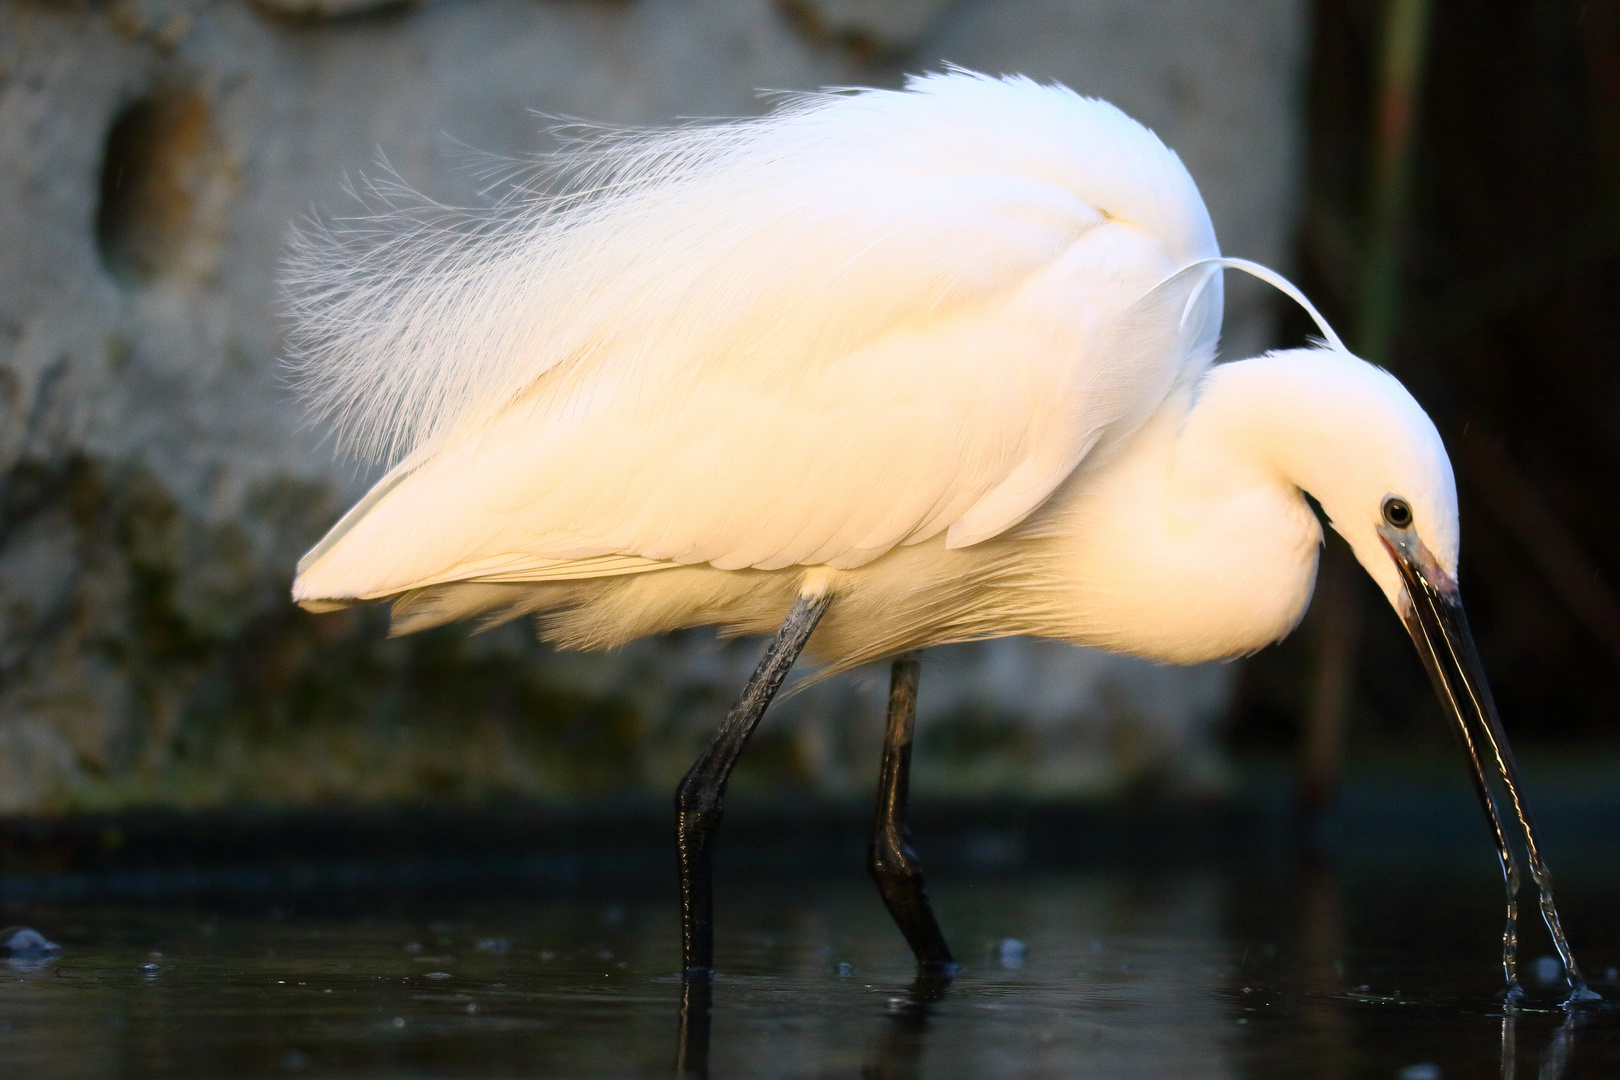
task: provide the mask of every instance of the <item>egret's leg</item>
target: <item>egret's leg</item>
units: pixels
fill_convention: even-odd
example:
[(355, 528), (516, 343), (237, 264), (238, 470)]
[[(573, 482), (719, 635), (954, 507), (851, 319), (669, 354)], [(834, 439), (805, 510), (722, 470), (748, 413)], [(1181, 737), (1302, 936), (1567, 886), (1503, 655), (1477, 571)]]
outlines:
[(921, 864), (911, 844), (908, 815), (909, 775), (919, 671), (916, 656), (905, 656), (893, 662), (884, 747), (873, 834), (868, 853), (870, 870), (887, 907), (908, 942), (922, 970), (948, 972), (955, 966), (926, 895)]
[(831, 599), (830, 592), (799, 596), (737, 701), (705, 749), (676, 789), (676, 801), (684, 970), (687, 976), (708, 976), (712, 971), (713, 942), (711, 840), (722, 818), (726, 784), (739, 757), (790, 667), (797, 659)]

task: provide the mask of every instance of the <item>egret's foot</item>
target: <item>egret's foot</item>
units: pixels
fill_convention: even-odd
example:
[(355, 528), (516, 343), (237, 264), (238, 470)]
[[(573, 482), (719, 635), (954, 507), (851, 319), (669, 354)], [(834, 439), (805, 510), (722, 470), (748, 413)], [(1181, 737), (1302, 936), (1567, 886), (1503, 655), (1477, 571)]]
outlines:
[(911, 1007), (923, 1011), (919, 1015), (925, 1014), (928, 1007), (944, 999), (955, 977), (962, 968), (959, 964), (952, 962), (941, 964), (919, 964), (917, 974), (908, 992), (908, 999)]
[(1571, 985), (1571, 993), (1565, 1003), (1566, 1008), (1579, 1005), (1605, 1001), (1602, 995), (1591, 989), (1583, 982), (1578, 982)]
[(1508, 983), (1496, 996), (1497, 999), (1509, 1004), (1517, 1004), (1525, 1000), (1527, 995), (1519, 981), (1515, 978)]

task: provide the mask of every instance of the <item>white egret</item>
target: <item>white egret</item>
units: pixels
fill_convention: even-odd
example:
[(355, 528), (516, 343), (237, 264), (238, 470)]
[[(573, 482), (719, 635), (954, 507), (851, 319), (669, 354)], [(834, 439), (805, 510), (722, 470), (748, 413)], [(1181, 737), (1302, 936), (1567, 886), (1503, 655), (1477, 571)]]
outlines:
[(943, 642), (1032, 634), (1179, 663), (1248, 654), (1287, 635), (1308, 606), (1322, 533), (1305, 494), (1314, 497), (1406, 623), (1469, 754), (1510, 887), (1504, 971), (1515, 992), (1513, 904), (1521, 864), (1506, 826), (1515, 819), (1573, 990), (1584, 993), (1457, 596), (1458, 516), (1452, 467), (1433, 423), (1396, 379), (1347, 353), (1322, 320), (1323, 345), (1213, 365), (1221, 314), (1220, 265), (1242, 265), (1306, 301), (1270, 271), (1222, 258), (1199, 190), (1175, 154), (1116, 108), (1057, 86), (957, 71), (912, 79), (903, 91), (855, 90), (791, 98), (765, 118), (578, 139), (553, 159), (559, 194), (527, 194), (470, 225), (423, 203), (303, 237), (290, 262), (294, 361), (308, 400), (352, 448), (398, 462), (300, 563), (293, 597), (311, 610), (391, 600), (395, 630), (537, 615), (542, 636), (567, 648), (603, 648), (687, 626), (776, 635), (751, 682), (677, 792), (685, 969), (706, 973), (712, 956), (709, 849), (730, 771), (787, 670), (805, 647), (827, 673), (897, 656), (872, 867), (885, 899), (925, 969), (951, 963), (906, 836), (904, 809), (917, 650)]

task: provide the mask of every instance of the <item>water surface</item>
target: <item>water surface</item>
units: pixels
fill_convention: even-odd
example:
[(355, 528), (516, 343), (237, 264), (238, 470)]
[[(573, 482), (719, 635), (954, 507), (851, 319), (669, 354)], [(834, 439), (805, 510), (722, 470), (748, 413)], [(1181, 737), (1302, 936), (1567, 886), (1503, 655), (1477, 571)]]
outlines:
[[(1558, 985), (1533, 974), (1547, 943), (1531, 936), (1525, 958), (1532, 1001), (1509, 1013), (1493, 998), (1500, 897), (1486, 865), (1477, 873), (1417, 865), (1386, 872), (1277, 867), (1230, 872), (1116, 869), (943, 874), (933, 886), (940, 917), (964, 966), (942, 997), (913, 990), (910, 961), (867, 881), (806, 870), (718, 884), (718, 977), (713, 990), (710, 1072), (715, 1077), (1301, 1077), (1608, 1077), (1620, 1074), (1620, 1011), (1558, 1009)], [(677, 1034), (678, 934), (671, 889), (649, 884), (462, 897), (299, 897), (295, 902), (27, 903), (6, 912), (63, 945), (59, 959), (0, 967), (0, 1075), (39, 1077), (630, 1077), (671, 1075)], [(1620, 888), (1568, 880), (1561, 896), (1578, 955), (1605, 996), (1619, 999), (1620, 934), (1611, 925)]]

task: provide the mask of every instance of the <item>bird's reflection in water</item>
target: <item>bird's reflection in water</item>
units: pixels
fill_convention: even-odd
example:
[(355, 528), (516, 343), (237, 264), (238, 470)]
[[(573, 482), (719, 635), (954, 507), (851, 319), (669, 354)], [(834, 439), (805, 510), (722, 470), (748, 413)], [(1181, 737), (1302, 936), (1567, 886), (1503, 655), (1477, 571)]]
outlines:
[(705, 977), (683, 977), (680, 1005), (675, 1067), (676, 1077), (704, 1079), (708, 1076), (711, 1028), (712, 979)]
[(1302, 963), (1303, 986), (1307, 992), (1302, 1004), (1301, 1021), (1312, 1047), (1317, 1080), (1343, 1080), (1350, 1075), (1354, 1059), (1352, 1020), (1341, 997), (1344, 987), (1341, 959), (1346, 951), (1343, 899), (1333, 875), (1313, 851), (1302, 859), (1297, 890), (1298, 931), (1297, 950)]
[[(932, 1007), (946, 997), (952, 978), (952, 973), (930, 971), (919, 973), (904, 997), (891, 998), (888, 1024), (862, 1071), (863, 1080), (914, 1080), (919, 1074), (919, 1065)], [(709, 979), (690, 978), (683, 980), (680, 1004), (675, 1067), (676, 1076), (688, 1080), (708, 1080), (711, 1032), (712, 983)]]
[[(1580, 1008), (1570, 1007), (1563, 1022), (1554, 1032), (1540, 1060), (1535, 1080), (1562, 1080), (1574, 1050), (1577, 1031), (1584, 1017)], [(1520, 1011), (1510, 1005), (1504, 1010), (1501, 1032), (1501, 1080), (1517, 1080), (1517, 1028)]]
[(863, 1080), (914, 1080), (919, 1074), (919, 1064), (932, 1008), (946, 996), (951, 980), (951, 974), (935, 971), (920, 972), (905, 997), (892, 999), (890, 1005), (890, 1021), (875, 1049), (871, 1060), (862, 1070)]

